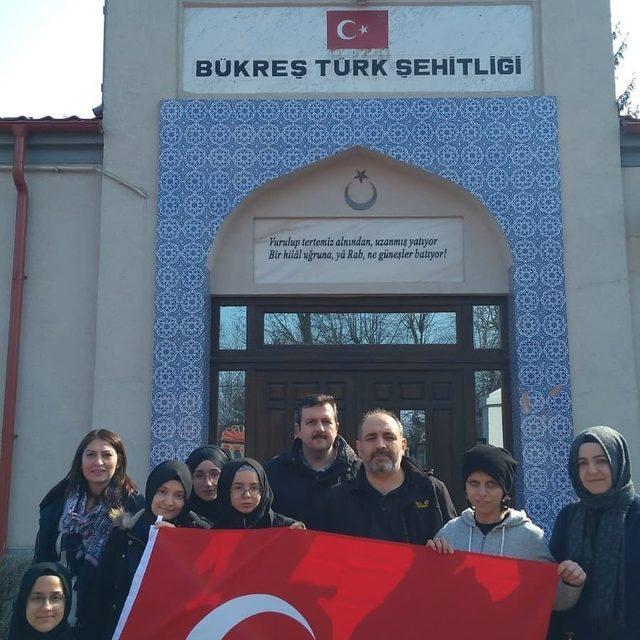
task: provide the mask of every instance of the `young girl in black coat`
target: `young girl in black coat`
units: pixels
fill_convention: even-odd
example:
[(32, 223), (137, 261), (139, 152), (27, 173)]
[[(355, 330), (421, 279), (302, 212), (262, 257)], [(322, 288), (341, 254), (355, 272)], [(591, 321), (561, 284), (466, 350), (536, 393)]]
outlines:
[(306, 529), (304, 524), (286, 516), (274, 512), (271, 508), (273, 501), (273, 494), (263, 467), (255, 460), (247, 458), (227, 462), (223, 467), (218, 484), (218, 514), (214, 525), (214, 529), (238, 529), (284, 527)]
[(162, 527), (188, 526), (190, 520), (188, 514), (188, 502), (191, 492), (191, 473), (186, 464), (178, 461), (165, 461), (151, 471), (146, 484), (145, 493), (146, 506), (134, 514), (125, 512), (118, 519), (105, 547), (100, 568), (89, 597), (87, 623), (82, 637), (93, 640), (108, 640), (112, 637), (127, 597), (132, 581), (143, 554), (151, 526)]

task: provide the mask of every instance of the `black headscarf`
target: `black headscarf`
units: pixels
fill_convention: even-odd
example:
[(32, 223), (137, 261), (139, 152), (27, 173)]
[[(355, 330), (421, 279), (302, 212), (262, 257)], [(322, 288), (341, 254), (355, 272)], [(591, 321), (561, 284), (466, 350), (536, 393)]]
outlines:
[(515, 473), (518, 463), (506, 449), (487, 444), (482, 444), (474, 447), (463, 454), (463, 481), (466, 483), (467, 478), (474, 472), (478, 471), (483, 472), (492, 477), (500, 486), (506, 495), (510, 492), (513, 487)]
[(145, 489), (145, 493), (146, 507), (145, 512), (148, 523), (155, 523), (156, 517), (151, 510), (151, 505), (154, 497), (158, 489), (166, 482), (173, 480), (177, 480), (183, 485), (185, 492), (185, 500), (183, 508), (180, 514), (171, 521), (174, 524), (179, 525), (184, 523), (189, 509), (189, 500), (192, 489), (192, 483), (191, 474), (188, 466), (183, 462), (171, 460), (163, 462), (158, 465), (153, 469), (148, 477)]
[[(216, 445), (208, 445), (197, 448), (193, 451), (185, 461), (191, 472), (192, 476), (199, 465), (206, 460), (210, 461), (221, 471), (225, 464), (231, 461), (231, 456), (227, 451)], [(217, 498), (213, 500), (207, 501), (197, 496), (195, 490), (193, 490), (189, 502), (189, 509), (208, 520), (209, 522), (214, 523), (218, 515), (218, 503)]]
[[(218, 517), (215, 523), (215, 529), (222, 529), (266, 528), (271, 527), (273, 514), (271, 507), (273, 500), (273, 494), (265, 472), (261, 464), (252, 458), (244, 458), (225, 463), (218, 484)], [(244, 514), (238, 511), (232, 506), (230, 497), (231, 493), (231, 486), (238, 470), (244, 466), (251, 467), (257, 474), (262, 490), (261, 500), (256, 508), (250, 514)]]
[[(595, 639), (624, 638), (625, 602), (624, 577), (624, 523), (627, 511), (636, 494), (631, 478), (631, 472), (627, 444), (622, 435), (610, 427), (596, 426), (583, 431), (575, 437), (570, 448), (568, 473), (574, 489), (580, 500), (572, 509), (567, 531), (567, 547), (570, 559), (579, 563), (588, 574), (584, 597), (588, 599), (587, 610), (596, 632)], [(579, 476), (578, 455), (581, 444), (590, 443), (599, 443), (608, 459), (612, 476), (612, 486), (607, 492), (597, 495), (590, 493), (583, 485)]]
[[(71, 580), (70, 575), (63, 565), (55, 562), (43, 562), (34, 565), (28, 569), (23, 576), (14, 607), (9, 631), (8, 640), (37, 640), (46, 638), (48, 640), (72, 640), (73, 632), (68, 623), (68, 618), (72, 603)], [(45, 575), (57, 576), (60, 580), (65, 596), (64, 612), (62, 620), (55, 628), (46, 633), (40, 633), (29, 624), (26, 618), (26, 610), (27, 600), (37, 579)]]

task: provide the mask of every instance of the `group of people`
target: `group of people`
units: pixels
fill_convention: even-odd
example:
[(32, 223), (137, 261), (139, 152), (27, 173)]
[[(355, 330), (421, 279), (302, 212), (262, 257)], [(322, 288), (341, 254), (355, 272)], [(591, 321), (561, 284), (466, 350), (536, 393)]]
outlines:
[(407, 445), (399, 419), (384, 408), (366, 412), (358, 425), (356, 453), (340, 435), (336, 402), (330, 395), (317, 395), (304, 398), (296, 409), (293, 447), (263, 465), (251, 458), (232, 459), (226, 451), (212, 444), (195, 449), (185, 461), (164, 461), (150, 472), (143, 497), (127, 474), (127, 456), (120, 436), (105, 429), (91, 431), (78, 446), (68, 476), (50, 490), (40, 504), (40, 519), (33, 566), (24, 575), (14, 609), (9, 639), (52, 638), (105, 640), (112, 637), (152, 527), (192, 527), (208, 529), (241, 529), (279, 527), (316, 530), (421, 545), (441, 554), (459, 550), (558, 563), (559, 578), (550, 630), (550, 638), (640, 640), (640, 500), (632, 484), (627, 444), (617, 430), (596, 426), (576, 435), (569, 454), (569, 476), (579, 500), (561, 510), (548, 547), (541, 531), (524, 513), (509, 506), (517, 462), (506, 449), (481, 444), (464, 453), (462, 468), (468, 505), (459, 518), (445, 485), (405, 455)]

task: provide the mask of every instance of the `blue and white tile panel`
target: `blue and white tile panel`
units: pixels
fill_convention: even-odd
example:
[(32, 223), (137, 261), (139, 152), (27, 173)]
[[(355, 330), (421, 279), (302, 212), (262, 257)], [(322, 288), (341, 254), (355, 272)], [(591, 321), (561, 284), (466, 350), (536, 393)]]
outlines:
[(170, 458), (183, 458), (206, 438), (208, 419), (208, 341), (210, 314), (207, 287), (206, 258), (222, 219), (251, 191), (294, 170), (357, 145), (362, 146), (447, 178), (474, 194), (492, 212), (502, 228), (513, 254), (511, 315), (513, 399), (512, 415), (516, 449), (521, 462), (520, 486), (524, 488), (526, 512), (548, 531), (558, 510), (573, 497), (565, 467), (572, 430), (570, 381), (565, 300), (556, 99), (546, 97), (441, 99), (227, 100), (168, 100), (161, 103), (157, 235), (157, 260), (151, 464)]

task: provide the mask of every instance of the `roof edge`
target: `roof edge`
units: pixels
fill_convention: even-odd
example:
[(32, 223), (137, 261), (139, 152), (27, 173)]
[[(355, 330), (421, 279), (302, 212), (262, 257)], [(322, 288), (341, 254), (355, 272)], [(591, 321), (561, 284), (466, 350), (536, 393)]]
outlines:
[(622, 133), (627, 134), (636, 135), (640, 134), (640, 119), (633, 118), (629, 116), (622, 116), (620, 119), (620, 124)]
[(26, 128), (29, 133), (70, 133), (74, 132), (79, 133), (102, 133), (102, 122), (100, 118), (85, 119), (74, 117), (62, 119), (54, 119), (49, 117), (40, 119), (21, 117), (17, 118), (0, 119), (0, 132), (9, 133), (13, 133), (16, 128)]

